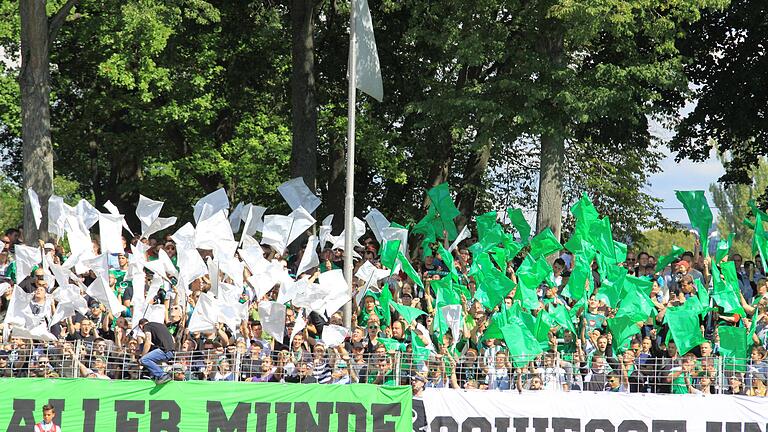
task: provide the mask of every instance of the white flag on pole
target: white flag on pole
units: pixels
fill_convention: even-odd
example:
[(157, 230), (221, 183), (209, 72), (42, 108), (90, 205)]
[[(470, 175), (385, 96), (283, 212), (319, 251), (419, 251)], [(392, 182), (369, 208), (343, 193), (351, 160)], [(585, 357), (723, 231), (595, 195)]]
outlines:
[(356, 88), (368, 94), (380, 102), (383, 100), (383, 89), (381, 72), (371, 15), (367, 0), (358, 0), (353, 3), (356, 5), (356, 17), (355, 21), (356, 37), (355, 41), (356, 59)]

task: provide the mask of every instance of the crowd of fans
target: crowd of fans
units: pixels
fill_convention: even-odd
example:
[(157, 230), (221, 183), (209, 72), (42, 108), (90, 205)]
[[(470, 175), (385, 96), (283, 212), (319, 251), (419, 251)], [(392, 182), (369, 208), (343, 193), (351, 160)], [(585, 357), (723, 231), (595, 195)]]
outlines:
[[(768, 326), (768, 281), (760, 260), (746, 261), (736, 253), (727, 258), (736, 264), (743, 315), (725, 313), (716, 307), (698, 321), (706, 341), (681, 356), (663, 321), (664, 309), (685, 303), (700, 287), (712, 287), (711, 261), (698, 251), (687, 252), (657, 273), (656, 258), (645, 252), (628, 252), (622, 265), (632, 275), (653, 281), (650, 297), (656, 311), (631, 340), (628, 349), (619, 350), (606, 322), (617, 313), (593, 292), (583, 309), (574, 314), (575, 333), (560, 326), (550, 327), (544, 352), (524, 362), (511, 358), (504, 338), (483, 337), (494, 311), (515, 306), (514, 290), (492, 311), (467, 295), (461, 295), (462, 322), (458, 332), (437, 332), (436, 292), (431, 285), (455, 271), (472, 296), (477, 285), (470, 271), (473, 257), (469, 247), (476, 239), (469, 238), (451, 252), (452, 263), (443, 255), (417, 250), (410, 261), (423, 283), (423, 288), (402, 270), (382, 279), (353, 301), (352, 327), (341, 343), (329, 344), (321, 338), (326, 325), (343, 326), (341, 311), (328, 316), (314, 311), (306, 313), (288, 304), (281, 341), (264, 331), (258, 304), (278, 297), (279, 285), (258, 299), (248, 284), (249, 270), (246, 265), (241, 303), (248, 303), (248, 316), (235, 328), (220, 321), (211, 332), (190, 332), (187, 328), (201, 294), (211, 290), (213, 276), (231, 282), (224, 274), (203, 276), (183, 287), (170, 275), (148, 304), (163, 305), (164, 316), (161, 320), (173, 338), (174, 354), (164, 367), (173, 380), (197, 380), (262, 382), (410, 384), (417, 395), (424, 387), (449, 387), (459, 389), (642, 392), (665, 393), (724, 393), (766, 397)], [(7, 229), (1, 239), (3, 248), (0, 254), (0, 322), (4, 321), (16, 289), (32, 295), (29, 313), (48, 327), (56, 340), (30, 340), (13, 335), (13, 324), (3, 324), (3, 342), (0, 346), (0, 377), (86, 377), (100, 379), (142, 379), (150, 376), (140, 359), (154, 348), (135, 324), (134, 285), (126, 276), (138, 243), (144, 244), (144, 261), (156, 260), (161, 250), (177, 265), (176, 244), (170, 235), (156, 238), (124, 238), (124, 251), (108, 256), (109, 287), (126, 310), (115, 317), (109, 307), (80, 289), (87, 307), (55, 323), (58, 284), (44, 265), (35, 266), (30, 274), (17, 274), (14, 256), (15, 246), (23, 242), (22, 229)], [(539, 306), (533, 313), (559, 305), (572, 309), (577, 303), (563, 295), (575, 262), (573, 254), (564, 249), (553, 262), (550, 276), (538, 289)], [(296, 275), (306, 244), (294, 254), (278, 255), (272, 248), (263, 245), (264, 259), (280, 262), (294, 278), (316, 279), (320, 273), (343, 267), (343, 250), (321, 247), (319, 266)], [(720, 357), (718, 329), (724, 326), (754, 327), (749, 357), (737, 367)], [(380, 245), (373, 236), (365, 235), (356, 251), (355, 272), (367, 261), (381, 269)], [(63, 244), (39, 242), (47, 264), (60, 265), (69, 257)], [(424, 312), (411, 322), (395, 310), (384, 311), (381, 292), (387, 291), (392, 301)], [(97, 276), (92, 269), (71, 282), (82, 288), (91, 284)], [(505, 274), (515, 281), (519, 259), (511, 260)], [(601, 277), (593, 264), (595, 292), (599, 292)], [(155, 275), (145, 269), (147, 293)], [(356, 290), (371, 282), (354, 278)], [(99, 241), (93, 240), (93, 255), (100, 256)], [(293, 331), (300, 315), (303, 329)]]

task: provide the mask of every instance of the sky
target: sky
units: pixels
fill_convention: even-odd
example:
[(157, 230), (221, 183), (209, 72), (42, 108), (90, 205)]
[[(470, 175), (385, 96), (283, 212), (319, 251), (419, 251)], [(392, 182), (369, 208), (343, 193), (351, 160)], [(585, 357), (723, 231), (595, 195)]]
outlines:
[[(695, 163), (688, 160), (683, 160), (679, 163), (675, 162), (676, 153), (671, 152), (664, 145), (660, 149), (666, 154), (660, 164), (662, 171), (649, 177), (649, 185), (645, 187), (644, 191), (655, 197), (663, 199), (662, 212), (669, 220), (680, 222), (684, 224), (689, 222), (687, 214), (682, 205), (675, 197), (675, 190), (704, 190), (711, 207), (714, 203), (709, 188), (710, 184), (717, 182), (718, 178), (724, 174), (724, 169), (713, 149), (705, 162)], [(652, 120), (649, 129), (653, 135), (659, 137), (665, 142), (670, 140), (675, 133)], [(692, 103), (685, 106), (680, 112), (680, 116), (685, 116), (693, 110), (696, 105)], [(717, 220), (718, 211), (715, 207), (712, 209), (714, 220)]]

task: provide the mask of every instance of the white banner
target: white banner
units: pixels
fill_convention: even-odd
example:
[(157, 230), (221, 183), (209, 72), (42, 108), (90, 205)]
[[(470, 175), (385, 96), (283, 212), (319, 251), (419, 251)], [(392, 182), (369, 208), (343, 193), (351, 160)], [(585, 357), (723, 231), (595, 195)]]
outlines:
[(521, 394), (515, 391), (470, 391), (446, 389), (426, 389), (422, 400), (414, 399), (414, 431), (429, 432), (768, 432), (768, 398), (721, 395), (678, 395), (575, 392), (528, 391)]

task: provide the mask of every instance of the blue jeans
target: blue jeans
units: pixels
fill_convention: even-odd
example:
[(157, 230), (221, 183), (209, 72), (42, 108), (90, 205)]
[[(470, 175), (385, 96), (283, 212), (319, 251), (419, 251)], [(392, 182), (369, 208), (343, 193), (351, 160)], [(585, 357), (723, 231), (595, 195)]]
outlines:
[(140, 364), (146, 367), (150, 371), (152, 378), (156, 379), (162, 377), (165, 373), (158, 363), (171, 361), (174, 356), (174, 351), (165, 352), (158, 348), (156, 348), (140, 358)]

